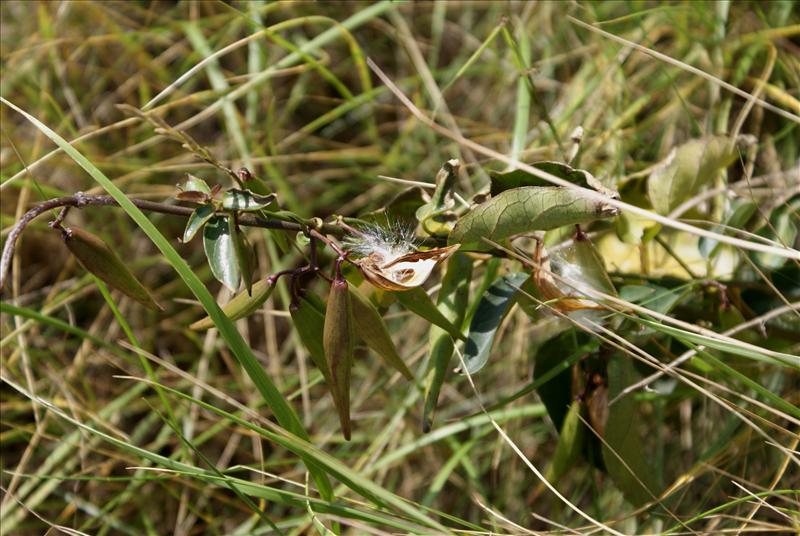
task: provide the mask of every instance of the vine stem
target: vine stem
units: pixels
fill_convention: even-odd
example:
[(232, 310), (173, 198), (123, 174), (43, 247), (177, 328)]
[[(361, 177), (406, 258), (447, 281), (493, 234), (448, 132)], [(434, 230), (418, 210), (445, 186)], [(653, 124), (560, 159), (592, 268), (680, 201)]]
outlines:
[[(27, 226), (36, 218), (50, 211), (60, 208), (95, 206), (119, 206), (115, 199), (108, 195), (89, 195), (79, 192), (73, 195), (61, 197), (42, 202), (28, 210), (10, 230), (0, 257), (0, 291), (4, 290), (17, 240)], [(240, 225), (292, 232), (298, 231), (305, 232), (312, 223), (307, 224), (262, 218), (248, 214), (243, 214), (237, 219)], [(194, 212), (193, 208), (168, 204), (133, 198), (129, 198), (131, 202), (140, 209), (147, 211), (184, 217), (188, 217)], [(345, 229), (333, 224), (322, 224), (318, 229), (324, 233), (339, 236), (345, 233)]]

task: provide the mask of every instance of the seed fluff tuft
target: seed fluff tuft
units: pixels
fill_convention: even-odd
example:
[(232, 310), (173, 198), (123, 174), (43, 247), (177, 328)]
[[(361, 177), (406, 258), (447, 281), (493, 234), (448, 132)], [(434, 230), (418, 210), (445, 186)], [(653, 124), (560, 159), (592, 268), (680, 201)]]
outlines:
[(419, 245), (415, 235), (413, 226), (394, 220), (387, 219), (385, 223), (372, 222), (361, 225), (355, 229), (355, 233), (349, 234), (343, 241), (345, 247), (360, 257), (379, 257), (383, 263), (388, 263), (402, 256), (416, 251)]

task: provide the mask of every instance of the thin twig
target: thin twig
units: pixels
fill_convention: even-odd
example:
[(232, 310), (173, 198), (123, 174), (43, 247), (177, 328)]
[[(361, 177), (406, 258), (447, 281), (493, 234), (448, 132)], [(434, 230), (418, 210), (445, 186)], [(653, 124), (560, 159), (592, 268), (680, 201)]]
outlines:
[[(38, 217), (52, 210), (65, 207), (104, 206), (119, 206), (117, 202), (113, 197), (106, 195), (89, 195), (79, 192), (71, 196), (60, 197), (43, 202), (28, 210), (10, 230), (0, 258), (0, 292), (4, 288), (17, 240), (28, 224)], [(261, 218), (251, 215), (240, 215), (238, 221), (240, 225), (292, 232), (307, 230), (307, 226), (300, 223)], [(194, 212), (193, 208), (150, 201), (141, 199), (131, 198), (131, 202), (140, 209), (152, 212), (179, 216), (188, 217)], [(319, 228), (323, 233), (339, 236), (344, 235), (344, 230), (335, 224), (322, 224)]]

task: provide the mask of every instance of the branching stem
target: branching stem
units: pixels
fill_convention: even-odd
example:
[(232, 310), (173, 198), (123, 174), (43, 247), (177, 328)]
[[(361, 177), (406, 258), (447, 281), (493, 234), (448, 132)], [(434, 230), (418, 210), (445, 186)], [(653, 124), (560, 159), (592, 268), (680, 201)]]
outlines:
[[(0, 258), (0, 292), (4, 288), (17, 240), (27, 226), (36, 218), (50, 211), (64, 207), (64, 211), (54, 220), (60, 224), (66, 214), (66, 210), (72, 207), (97, 206), (119, 206), (113, 197), (106, 195), (89, 195), (79, 192), (74, 195), (56, 198), (41, 203), (28, 210), (10, 230)], [(303, 231), (307, 230), (308, 226), (301, 223), (262, 218), (247, 214), (241, 214), (238, 219), (239, 225), (272, 229), (290, 232)], [(188, 217), (194, 212), (193, 208), (133, 198), (129, 198), (131, 202), (141, 210), (184, 217)], [(316, 227), (323, 233), (338, 236), (344, 235), (345, 230), (335, 224), (323, 224)], [(319, 234), (327, 244), (331, 244), (330, 240)]]

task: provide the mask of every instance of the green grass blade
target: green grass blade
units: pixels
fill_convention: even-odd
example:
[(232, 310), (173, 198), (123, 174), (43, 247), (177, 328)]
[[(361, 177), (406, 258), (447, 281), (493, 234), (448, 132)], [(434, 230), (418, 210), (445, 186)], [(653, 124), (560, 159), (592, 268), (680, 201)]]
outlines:
[[(208, 290), (185, 261), (172, 246), (169, 241), (144, 214), (139, 208), (135, 206), (117, 186), (91, 162), (59, 135), (42, 123), (1, 96), (0, 101), (4, 103), (22, 115), (55, 143), (101, 185), (119, 204), (152, 241), (201, 303), (218, 328), (220, 333), (241, 365), (245, 370), (282, 426), (299, 437), (306, 439), (308, 437), (297, 415), (265, 372), (253, 353), (233, 324), (222, 311)], [(323, 496), (330, 496), (332, 489), (327, 479), (318, 468), (313, 467), (313, 461), (308, 468), (313, 474)]]

